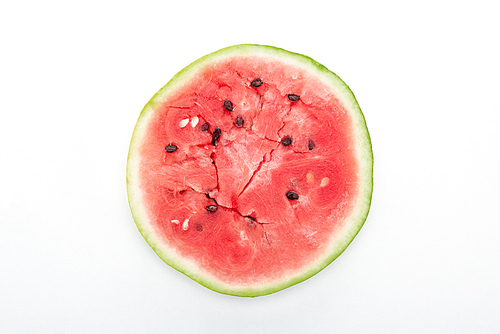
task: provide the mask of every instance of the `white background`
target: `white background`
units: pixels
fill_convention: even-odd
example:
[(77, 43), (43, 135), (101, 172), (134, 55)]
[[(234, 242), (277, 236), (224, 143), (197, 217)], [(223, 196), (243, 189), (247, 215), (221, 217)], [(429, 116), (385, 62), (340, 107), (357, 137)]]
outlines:
[[(2, 1), (0, 11), (0, 333), (498, 333), (500, 329), (500, 83), (500, 6), (498, 1), (336, 1), (332, 2), (218, 1), (47, 1)], [(345, 253), (324, 271), (305, 282), (272, 295), (251, 299), (223, 295), (210, 291), (164, 264), (143, 240), (132, 219), (126, 198), (125, 171), (129, 140), (142, 107), (176, 72), (201, 56), (227, 46), (241, 43), (269, 44), (308, 55), (334, 71), (352, 88), (365, 115), (372, 139), (375, 161), (375, 185), (371, 212), (363, 229)]]

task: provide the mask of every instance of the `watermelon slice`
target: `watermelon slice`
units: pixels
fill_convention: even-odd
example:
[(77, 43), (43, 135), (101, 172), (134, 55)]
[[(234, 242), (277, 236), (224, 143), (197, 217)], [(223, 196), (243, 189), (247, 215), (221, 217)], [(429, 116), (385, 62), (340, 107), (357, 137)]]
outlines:
[(144, 238), (165, 262), (203, 285), (218, 292), (241, 296), (255, 296), (273, 293), (307, 279), (320, 271), (341, 254), (359, 231), (368, 214), (372, 191), (372, 158), (371, 143), (362, 113), (350, 89), (336, 75), (308, 57), (269, 46), (238, 45), (223, 49), (199, 59), (180, 72), (150, 100), (140, 115), (131, 140), (127, 169), (128, 196), (133, 217)]

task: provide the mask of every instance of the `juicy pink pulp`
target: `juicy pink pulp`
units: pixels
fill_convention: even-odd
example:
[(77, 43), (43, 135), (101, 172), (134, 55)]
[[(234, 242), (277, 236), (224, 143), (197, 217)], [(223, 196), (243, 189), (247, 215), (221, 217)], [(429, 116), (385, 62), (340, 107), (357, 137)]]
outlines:
[[(299, 68), (256, 56), (232, 58), (213, 64), (172, 94), (157, 108), (148, 126), (148, 131), (140, 151), (140, 184), (151, 223), (162, 241), (204, 272), (227, 284), (255, 285), (281, 279), (310, 265), (322, 255), (350, 212), (358, 190), (357, 180), (358, 166), (353, 149), (352, 121), (328, 86)], [(215, 128), (221, 129), (221, 136), (214, 146), (212, 134)], [(263, 80), (261, 87), (251, 87), (250, 82), (258, 77)], [(164, 148), (171, 143), (179, 148), (174, 153), (167, 153)], [(297, 200), (290, 200), (285, 196), (291, 190), (300, 196)], [(231, 101), (234, 107), (232, 112), (223, 107), (225, 99)], [(284, 146), (280, 141), (287, 136), (292, 139), (292, 145)], [(300, 101), (290, 101), (288, 94), (300, 95)], [(218, 205), (217, 212), (206, 211), (208, 205)], [(239, 115), (244, 121), (240, 128), (234, 122)], [(202, 125), (209, 123), (209, 131), (202, 131)]]

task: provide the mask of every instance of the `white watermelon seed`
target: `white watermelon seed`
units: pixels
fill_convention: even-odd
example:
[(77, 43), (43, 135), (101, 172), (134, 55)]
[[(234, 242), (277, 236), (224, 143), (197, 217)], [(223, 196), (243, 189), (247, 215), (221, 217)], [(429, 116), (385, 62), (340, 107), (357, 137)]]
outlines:
[(328, 185), (330, 180), (328, 177), (325, 177), (321, 180), (320, 187), (324, 187)]
[(187, 230), (189, 226), (188, 223), (189, 225), (189, 219), (185, 219), (182, 225), (182, 229), (185, 230)]
[(314, 174), (312, 172), (308, 172), (306, 175), (306, 178), (309, 183), (313, 183), (314, 181)]
[(179, 123), (179, 127), (184, 128), (189, 122), (189, 118), (188, 118), (181, 120)]
[(171, 220), (171, 223), (178, 224), (181, 222), (178, 220)]
[(191, 118), (191, 125), (193, 128), (196, 127), (197, 123), (198, 125), (199, 119), (197, 116), (195, 116)]

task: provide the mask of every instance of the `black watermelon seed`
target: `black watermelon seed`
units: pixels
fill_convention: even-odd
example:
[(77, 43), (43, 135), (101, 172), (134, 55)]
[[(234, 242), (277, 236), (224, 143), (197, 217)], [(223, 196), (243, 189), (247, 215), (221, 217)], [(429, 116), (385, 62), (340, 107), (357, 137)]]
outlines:
[(213, 137), (213, 144), (215, 144), (219, 139), (221, 135), (221, 129), (219, 128), (215, 128), (212, 135)]
[(258, 78), (255, 79), (251, 82), (251, 86), (254, 87), (260, 87), (263, 83), (262, 79)]
[(176, 151), (179, 148), (176, 145), (170, 144), (165, 147), (165, 151), (168, 153), (172, 153)]
[(235, 121), (236, 126), (238, 127), (242, 127), (244, 122), (243, 118), (241, 116), (237, 116), (236, 120)]
[(313, 140), (309, 140), (308, 143), (308, 148), (309, 150), (313, 150), (315, 148), (315, 144)]
[(201, 127), (201, 131), (208, 131), (209, 127), (209, 124), (208, 123), (204, 123)]
[(286, 137), (284, 138), (283, 138), (282, 142), (281, 142), (283, 146), (288, 146), (292, 144), (292, 140), (291, 137)]
[(203, 230), (203, 225), (199, 223), (196, 223), (196, 229), (198, 232), (202, 232)]
[(290, 191), (286, 193), (286, 197), (291, 200), (297, 200), (299, 199), (299, 195), (296, 193), (292, 191)]
[(300, 96), (295, 94), (288, 94), (288, 99), (293, 102), (299, 101), (300, 100)]
[(215, 205), (208, 205), (210, 206), (206, 206), (206, 210), (209, 212), (213, 212), (212, 213), (217, 211), (218, 209), (219, 208)]
[(224, 103), (224, 107), (227, 111), (231, 111), (235, 108), (234, 107), (231, 101), (227, 100), (225, 100)]

